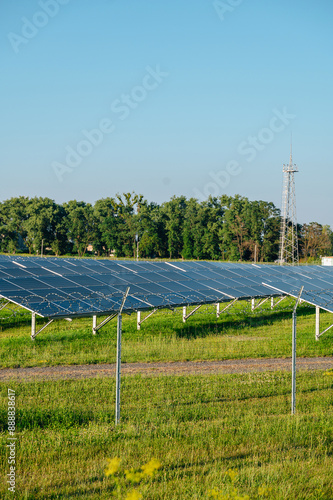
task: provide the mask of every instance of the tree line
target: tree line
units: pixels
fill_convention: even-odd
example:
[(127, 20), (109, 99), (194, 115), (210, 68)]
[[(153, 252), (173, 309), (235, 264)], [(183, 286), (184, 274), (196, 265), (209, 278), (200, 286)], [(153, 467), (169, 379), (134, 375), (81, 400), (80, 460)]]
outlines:
[[(0, 203), (0, 252), (13, 254), (23, 252), (31, 254), (76, 255), (81, 257), (88, 254), (103, 256), (151, 258), (171, 258), (271, 262), (278, 259), (280, 224), (281, 220), (280, 211), (272, 202), (250, 200), (239, 195), (214, 197), (202, 202), (192, 198), (188, 199), (184, 196), (175, 196), (160, 205), (146, 200), (143, 196), (133, 193), (124, 194), (98, 200), (94, 204), (73, 200), (60, 204), (49, 198), (37, 197), (31, 198), (22, 196), (9, 199)], [(309, 224), (298, 225), (299, 251), (304, 260), (313, 260), (322, 255), (332, 255), (333, 234), (330, 227), (313, 222)]]

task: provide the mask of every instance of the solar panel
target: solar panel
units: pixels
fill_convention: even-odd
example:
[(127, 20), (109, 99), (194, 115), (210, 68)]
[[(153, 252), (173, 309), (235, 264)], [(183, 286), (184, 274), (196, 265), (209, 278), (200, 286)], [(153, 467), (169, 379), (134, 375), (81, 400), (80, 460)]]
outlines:
[(333, 313), (333, 269), (316, 266), (299, 266), (299, 267), (217, 262), (142, 262), (83, 259), (6, 256), (1, 255), (0, 260), (0, 295), (41, 315), (52, 318), (82, 315), (105, 314), (116, 312), (120, 307), (123, 295), (129, 285), (130, 291), (123, 310), (127, 312), (157, 308), (228, 301), (234, 298), (244, 299), (274, 295), (287, 294), (296, 296), (300, 288), (304, 286), (302, 298)]

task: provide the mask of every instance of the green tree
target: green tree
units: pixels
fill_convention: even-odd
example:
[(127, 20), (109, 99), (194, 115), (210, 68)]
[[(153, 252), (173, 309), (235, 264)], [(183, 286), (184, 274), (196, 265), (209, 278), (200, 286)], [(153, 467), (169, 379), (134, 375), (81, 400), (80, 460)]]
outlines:
[(200, 203), (195, 199), (192, 198), (187, 201), (184, 219), (183, 230), (183, 247), (182, 256), (186, 259), (218, 259), (222, 256), (219, 244), (219, 236), (223, 223), (223, 210), (218, 199), (210, 197), (207, 201)]
[(138, 208), (137, 219), (137, 232), (139, 239), (138, 244), (139, 256), (143, 258), (165, 257), (167, 252), (167, 244), (164, 221), (159, 205), (155, 203), (149, 203), (144, 200)]
[(278, 256), (280, 225), (280, 215), (279, 211), (272, 202), (258, 201), (249, 202), (247, 206), (246, 224), (249, 226), (249, 239), (247, 245), (249, 251), (247, 257), (249, 260), (266, 261), (274, 261)]
[(39, 254), (41, 251), (41, 247), (45, 248), (50, 247), (54, 250), (57, 256), (65, 247), (66, 239), (66, 234), (63, 228), (63, 218), (65, 214), (64, 209), (58, 205), (52, 200), (48, 198), (35, 197), (29, 200), (26, 207), (27, 218), (23, 223), (26, 234), (25, 241), (30, 253), (35, 253)]
[(170, 201), (163, 203), (161, 207), (162, 212), (165, 218), (165, 224), (167, 240), (167, 245), (169, 258), (177, 258), (181, 257), (183, 250), (183, 228), (187, 203), (186, 197), (184, 196), (177, 197), (173, 196)]
[(112, 198), (105, 198), (97, 201), (94, 206), (94, 214), (96, 221), (97, 227), (94, 233), (94, 242), (93, 240), (94, 249), (100, 254), (104, 254), (108, 255), (117, 248), (118, 228), (118, 218), (115, 207), (116, 207), (116, 201)]
[(310, 257), (312, 259), (318, 258), (321, 255), (329, 254), (332, 248), (331, 239), (331, 231), (329, 226), (323, 226), (316, 222), (311, 222), (311, 223), (303, 225), (301, 233), (302, 251), (303, 256), (306, 258)]
[(78, 202), (76, 200), (72, 200), (67, 203), (63, 204), (66, 212), (66, 223), (69, 240), (74, 244), (74, 249), (78, 254), (81, 258), (85, 253), (89, 244), (93, 241), (96, 222), (92, 205), (88, 203), (88, 204), (82, 201)]
[(113, 206), (116, 218), (117, 218), (117, 237), (115, 243), (115, 249), (117, 257), (135, 257), (136, 253), (136, 235), (138, 234), (139, 224), (138, 211), (140, 210), (140, 206), (143, 202), (143, 196), (132, 193), (123, 193), (123, 195), (117, 194), (115, 199), (113, 201)]
[(245, 218), (248, 203), (248, 199), (236, 194), (235, 198), (224, 195), (220, 197), (220, 203), (224, 210), (224, 219), (222, 228), (220, 232), (221, 244), (221, 249), (223, 253), (223, 258), (227, 258), (229, 260), (242, 260), (247, 244), (249, 237), (249, 229), (246, 223), (246, 216)]
[(26, 231), (24, 226), (26, 221), (29, 216), (27, 210), (27, 206), (29, 202), (29, 197), (19, 196), (21, 197), (11, 198), (1, 203), (0, 210), (0, 224), (1, 246), (1, 250), (7, 252), (14, 253), (18, 250), (25, 250), (25, 245)]

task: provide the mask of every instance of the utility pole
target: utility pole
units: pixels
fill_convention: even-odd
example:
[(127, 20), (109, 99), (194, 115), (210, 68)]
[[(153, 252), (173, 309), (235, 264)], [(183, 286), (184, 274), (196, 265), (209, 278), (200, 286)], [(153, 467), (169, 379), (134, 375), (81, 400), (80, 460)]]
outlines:
[(140, 260), (139, 259), (139, 236), (140, 235), (136, 234), (136, 261)]
[(283, 190), (282, 201), (281, 224), (280, 238), (279, 259), (279, 265), (288, 264), (294, 265), (299, 263), (297, 228), (296, 206), (295, 183), (294, 175), (298, 170), (297, 166), (293, 164), (292, 155), (292, 146), (291, 144), (289, 165), (283, 164)]

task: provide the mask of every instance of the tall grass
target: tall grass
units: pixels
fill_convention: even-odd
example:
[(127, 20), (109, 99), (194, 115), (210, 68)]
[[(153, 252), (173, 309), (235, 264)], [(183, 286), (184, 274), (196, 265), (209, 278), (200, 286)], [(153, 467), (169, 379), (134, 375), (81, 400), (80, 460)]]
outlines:
[[(124, 469), (135, 468), (155, 457), (163, 464), (153, 481), (142, 486), (143, 499), (206, 499), (211, 489), (223, 490), (227, 485), (226, 470), (238, 469), (237, 488), (240, 494), (248, 494), (251, 499), (258, 498), (258, 488), (264, 485), (272, 488), (271, 497), (275, 500), (332, 499), (333, 483), (333, 395), (333, 377), (320, 372), (299, 373), (297, 380), (297, 414), (293, 418), (290, 414), (290, 374), (275, 372), (257, 374), (143, 378), (139, 376), (123, 378), (121, 424), (114, 427), (115, 381), (111, 379), (19, 383), (1, 384), (1, 438), (0, 461), (3, 474), (7, 471), (6, 426), (7, 385), (16, 391), (17, 423), (17, 499), (33, 500), (82, 498), (92, 500), (112, 498), (113, 484), (104, 472), (109, 457), (121, 456)], [(6, 500), (13, 497), (2, 480), (0, 484), (0, 497)]]

